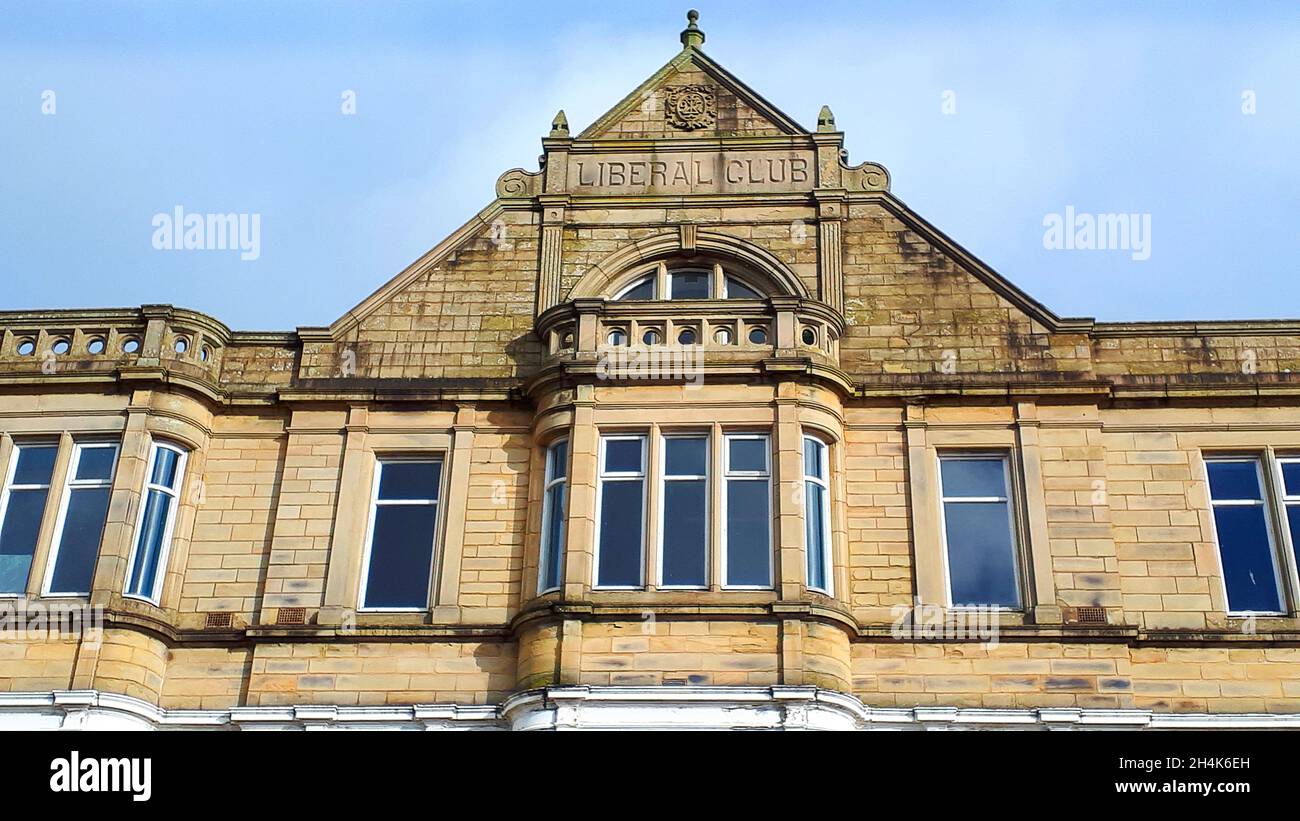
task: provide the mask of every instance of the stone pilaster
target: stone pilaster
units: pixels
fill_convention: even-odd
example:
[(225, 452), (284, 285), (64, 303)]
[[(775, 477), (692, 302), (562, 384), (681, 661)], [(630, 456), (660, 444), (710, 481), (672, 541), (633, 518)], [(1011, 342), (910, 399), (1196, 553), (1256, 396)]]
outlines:
[(1025, 604), (1032, 614), (1035, 623), (1060, 623), (1062, 618), (1061, 608), (1057, 604), (1054, 580), (1039, 436), (1039, 422), (1036, 405), (1031, 402), (1019, 402), (1015, 408), (1018, 451), (1024, 496), (1025, 526), (1024, 545), (1028, 552), (1031, 588)]
[(818, 271), (820, 299), (836, 311), (842, 313), (844, 308), (843, 255), (842, 228), (847, 209), (843, 191), (833, 192), (816, 191), (815, 195), (818, 201)]
[(537, 301), (537, 314), (541, 313), (560, 302), (562, 298), (563, 230), (567, 197), (544, 196), (539, 198), (543, 203), (539, 269), (539, 285)]

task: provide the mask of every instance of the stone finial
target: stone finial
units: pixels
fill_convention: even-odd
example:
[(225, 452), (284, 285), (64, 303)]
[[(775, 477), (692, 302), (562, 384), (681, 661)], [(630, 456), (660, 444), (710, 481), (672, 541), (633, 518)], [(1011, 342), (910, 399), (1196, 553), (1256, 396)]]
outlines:
[(569, 126), (565, 113), (561, 108), (557, 113), (553, 119), (550, 137), (555, 138), (569, 137)]
[(687, 12), (688, 25), (686, 29), (681, 32), (680, 38), (684, 48), (697, 48), (705, 42), (705, 35), (703, 31), (698, 28), (697, 23), (699, 16), (699, 11), (692, 9)]
[(834, 116), (829, 106), (823, 105), (819, 113), (817, 123), (817, 130), (820, 132), (832, 132), (836, 131), (836, 126)]

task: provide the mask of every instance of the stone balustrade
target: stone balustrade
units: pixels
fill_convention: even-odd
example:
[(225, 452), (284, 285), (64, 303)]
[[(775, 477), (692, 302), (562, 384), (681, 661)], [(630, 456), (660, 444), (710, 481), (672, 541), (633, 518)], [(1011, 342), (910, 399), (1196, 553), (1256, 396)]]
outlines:
[(0, 364), (10, 376), (111, 373), (127, 368), (162, 368), (217, 382), (224, 350), (231, 340), (231, 332), (224, 325), (201, 313), (165, 305), (147, 305), (140, 308), (72, 311), (0, 311)]
[(633, 301), (609, 301), (602, 299), (576, 299), (546, 311), (538, 318), (537, 331), (551, 361), (582, 360), (623, 348), (650, 350), (661, 347), (700, 350), (707, 363), (755, 361), (776, 357), (810, 357), (823, 364), (837, 365), (843, 320), (820, 302), (785, 296), (763, 300)]

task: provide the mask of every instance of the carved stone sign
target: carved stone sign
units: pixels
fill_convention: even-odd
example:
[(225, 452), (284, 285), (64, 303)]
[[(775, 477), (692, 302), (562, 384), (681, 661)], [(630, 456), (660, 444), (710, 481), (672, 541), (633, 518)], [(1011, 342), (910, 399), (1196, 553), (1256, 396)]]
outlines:
[(667, 122), (673, 127), (687, 131), (712, 127), (716, 120), (716, 97), (713, 87), (705, 85), (684, 85), (666, 87), (665, 112)]
[(729, 152), (705, 151), (612, 153), (570, 155), (567, 175), (569, 190), (576, 194), (610, 195), (776, 192), (799, 192), (811, 190), (815, 184), (815, 163), (813, 151), (741, 151)]

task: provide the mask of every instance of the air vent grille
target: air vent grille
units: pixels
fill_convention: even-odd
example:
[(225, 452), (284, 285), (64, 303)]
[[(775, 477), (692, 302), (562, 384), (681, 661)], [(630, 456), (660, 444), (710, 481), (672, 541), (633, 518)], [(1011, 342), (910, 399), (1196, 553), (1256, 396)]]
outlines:
[(305, 624), (306, 618), (306, 607), (283, 607), (278, 610), (276, 622), (277, 625), (301, 625)]
[(233, 613), (229, 612), (207, 612), (203, 629), (230, 629), (233, 625)]

